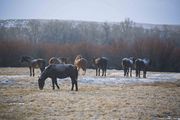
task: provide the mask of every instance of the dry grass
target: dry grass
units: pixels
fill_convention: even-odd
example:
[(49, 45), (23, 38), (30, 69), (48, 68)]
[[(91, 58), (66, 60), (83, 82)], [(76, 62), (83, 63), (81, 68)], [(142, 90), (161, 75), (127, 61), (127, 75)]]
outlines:
[[(164, 83), (124, 85), (99, 85), (79, 84), (79, 92), (70, 91), (70, 81), (68, 80), (60, 84), (60, 90), (52, 90), (50, 79), (45, 87), (45, 89), (41, 91), (38, 89), (37, 82), (37, 77), (29, 77), (29, 72), (27, 68), (0, 68), (0, 75), (21, 75), (25, 74), (26, 76), (14, 78), (15, 83), (8, 85), (4, 84), (0, 84), (0, 119), (3, 120), (15, 119), (19, 120), (23, 119), (28, 120), (49, 120), (51, 119), (56, 120), (64, 119), (62, 120), (87, 119), (94, 120), (98, 119), (102, 120), (106, 119), (108, 120), (113, 119), (117, 120), (122, 119), (143, 119), (157, 119), (176, 118), (180, 118), (180, 87), (177, 86), (176, 83)], [(87, 71), (87, 75), (91, 74), (91, 75), (95, 73), (92, 73)], [(39, 72), (37, 70), (36, 76)]]

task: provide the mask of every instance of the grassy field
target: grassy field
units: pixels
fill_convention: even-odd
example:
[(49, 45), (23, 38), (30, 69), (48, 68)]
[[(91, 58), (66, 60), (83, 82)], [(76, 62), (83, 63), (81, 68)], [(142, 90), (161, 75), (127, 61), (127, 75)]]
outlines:
[[(167, 119), (180, 120), (180, 82), (160, 82), (150, 83), (116, 84), (93, 84), (83, 83), (79, 82), (79, 91), (70, 91), (71, 85), (69, 77), (63, 81), (57, 80), (60, 85), (60, 90), (56, 89), (52, 90), (51, 80), (49, 78), (46, 82), (46, 84), (43, 90), (39, 90), (37, 82), (38, 76), (40, 74), (38, 70), (36, 70), (36, 77), (29, 77), (29, 72), (28, 68), (0, 68), (0, 119), (3, 120), (87, 120), (120, 120), (118, 119), (127, 120), (134, 120), (138, 119), (147, 120), (156, 120)], [(111, 74), (118, 75), (114, 73), (117, 72), (121, 75), (119, 79), (123, 78), (122, 71), (112, 70), (108, 70), (108, 74), (107, 79)], [(94, 76), (94, 70), (87, 70), (87, 74), (84, 76)], [(79, 79), (80, 80), (84, 77), (80, 75)]]

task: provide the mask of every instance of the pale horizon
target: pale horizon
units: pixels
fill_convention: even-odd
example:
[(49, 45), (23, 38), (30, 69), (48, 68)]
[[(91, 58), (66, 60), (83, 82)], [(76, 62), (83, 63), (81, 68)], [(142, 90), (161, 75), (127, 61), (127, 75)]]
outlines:
[(82, 21), (105, 22), (119, 22), (124, 21), (127, 17), (134, 22), (138, 23), (157, 24), (165, 24), (180, 25), (180, 14), (178, 13), (180, 10), (180, 1), (178, 0), (136, 0), (97, 0), (99, 1), (93, 0), (90, 1), (86, 0), (75, 0), (77, 1), (69, 0), (33, 0), (29, 1), (19, 0), (0, 0), (0, 20), (13, 19), (50, 19), (65, 20)]

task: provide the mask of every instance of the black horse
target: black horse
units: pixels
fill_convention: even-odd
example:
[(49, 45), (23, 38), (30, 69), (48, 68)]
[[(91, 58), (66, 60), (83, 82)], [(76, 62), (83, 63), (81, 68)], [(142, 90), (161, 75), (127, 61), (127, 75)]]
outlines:
[(102, 69), (102, 76), (106, 76), (106, 72), (108, 60), (106, 57), (100, 57), (96, 58), (93, 58), (93, 64), (95, 65), (96, 69), (96, 76), (100, 76), (100, 69)]
[(136, 77), (139, 77), (140, 79), (140, 72), (142, 69), (143, 73), (143, 78), (147, 78), (146, 77), (147, 70), (150, 64), (150, 60), (148, 59), (142, 59), (138, 58), (138, 60), (137, 58), (135, 62), (136, 70)]
[(72, 86), (71, 90), (75, 89), (74, 88), (74, 84), (76, 88), (76, 91), (78, 91), (78, 86), (77, 82), (78, 76), (78, 72), (76, 66), (75, 66), (71, 64), (54, 64), (47, 66), (47, 67), (42, 73), (39, 79), (38, 78), (39, 89), (42, 90), (44, 86), (45, 82), (45, 81), (47, 78), (51, 78), (52, 79), (53, 89), (54, 91), (55, 87), (55, 84), (59, 90), (59, 87), (57, 83), (57, 78), (65, 78), (69, 77), (71, 78)]
[(124, 58), (122, 59), (122, 63), (121, 63), (124, 70), (124, 76), (129, 76), (129, 72), (130, 70), (130, 75), (132, 78), (132, 70), (135, 62), (135, 58), (133, 57), (129, 57), (131, 58)]
[(22, 56), (20, 62), (24, 62), (28, 63), (28, 64), (30, 71), (30, 76), (34, 75), (33, 76), (35, 75), (34, 70), (36, 68), (40, 68), (41, 74), (45, 68), (45, 66), (46, 64), (44, 59), (39, 59), (41, 58), (37, 59), (33, 59), (32, 57), (28, 56)]

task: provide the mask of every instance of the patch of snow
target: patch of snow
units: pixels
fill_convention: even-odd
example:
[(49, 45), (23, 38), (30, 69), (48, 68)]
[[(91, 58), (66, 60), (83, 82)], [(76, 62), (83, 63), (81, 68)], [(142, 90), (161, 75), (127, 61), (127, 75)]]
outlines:
[[(104, 77), (100, 76), (94, 76), (91, 72), (91, 75), (87, 75), (83, 76), (80, 75), (78, 78), (78, 83), (81, 84), (101, 84), (110, 85), (125, 84), (129, 84), (134, 83), (132, 84), (139, 83), (146, 83), (163, 82), (176, 82), (179, 78), (180, 80), (180, 73), (173, 73), (155, 72), (148, 72), (147, 74), (147, 78), (142, 78), (142, 76), (141, 74), (141, 78), (135, 77), (133, 73), (133, 77), (124, 77), (123, 75), (123, 71), (121, 70), (111, 70), (111, 72), (106, 75), (108, 76)], [(14, 84), (16, 79), (21, 78), (29, 77), (29, 75), (13, 75), (11, 76), (0, 76), (0, 84), (9, 85)], [(58, 83), (69, 82), (69, 83), (71, 82), (70, 78), (65, 78), (63, 79), (58, 79)], [(49, 77), (48, 80), (45, 81), (50, 84), (51, 84), (51, 80)], [(34, 78), (37, 79), (39, 78)]]
[(78, 83), (87, 84), (109, 84), (113, 85), (114, 83), (114, 85), (118, 84), (122, 84), (139, 83), (145, 83), (162, 82), (174, 82), (180, 78), (180, 74), (178, 73), (152, 73), (148, 75), (147, 74), (147, 78), (129, 77), (125, 77), (121, 75), (121, 76), (119, 75), (118, 77), (117, 74), (112, 74), (117, 76), (108, 76), (106, 77), (96, 76), (81, 76), (78, 81), (80, 82)]
[(15, 83), (15, 79), (18, 78), (23, 78), (28, 76), (24, 75), (16, 75), (8, 76), (2, 75), (4, 76), (0, 76), (0, 86), (1, 84), (6, 85), (11, 85)]
[(0, 77), (0, 84), (7, 85), (11, 85), (15, 83), (16, 82), (12, 79), (10, 79), (6, 77), (2, 77), (1, 79)]

